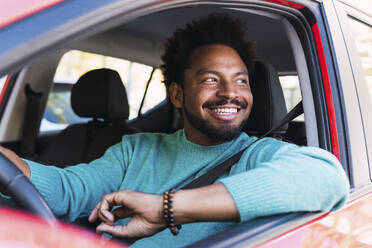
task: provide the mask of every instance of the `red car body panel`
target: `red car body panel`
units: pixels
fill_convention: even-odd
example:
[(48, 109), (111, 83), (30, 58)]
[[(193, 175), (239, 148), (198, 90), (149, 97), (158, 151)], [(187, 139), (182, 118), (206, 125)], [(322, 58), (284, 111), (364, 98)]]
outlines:
[(16, 0), (18, 1), (10, 0), (6, 0), (1, 2), (0, 15), (0, 29), (8, 25), (18, 21), (36, 13), (42, 10), (50, 7), (66, 0)]
[(319, 30), (317, 22), (312, 27), (314, 37), (321, 70), (326, 101), (330, 130), (332, 145), (332, 151), (335, 156), (340, 160), (340, 152), (338, 136), (337, 131), (337, 126), (333, 101), (332, 91), (331, 89), (327, 66), (323, 47)]
[[(372, 212), (369, 208), (372, 204), (372, 192), (350, 203), (336, 212), (326, 214), (258, 246), (267, 248), (286, 247), (372, 247)], [(0, 228), (0, 247), (105, 247), (98, 236), (70, 225), (59, 223), (54, 226), (57, 230), (53, 231), (46, 221), (28, 214), (11, 210), (0, 208), (0, 218), (3, 224)], [(323, 82), (328, 114), (332, 145), (332, 152), (340, 160), (340, 152), (335, 111), (327, 66), (318, 25), (317, 23), (312, 26), (312, 30), (317, 51)], [(64, 0), (22, 0), (17, 1), (7, 0), (2, 5), (0, 12), (0, 29), (8, 25), (56, 4), (63, 2)], [(265, 0), (269, 2), (280, 4), (297, 9), (302, 9), (306, 6), (284, 0)], [(9, 76), (0, 95), (0, 104), (7, 85), (11, 81)], [(109, 247), (124, 247), (110, 241)]]
[(298, 9), (303, 9), (304, 7), (305, 6), (296, 3), (285, 0), (263, 0), (265, 1), (272, 2), (284, 5), (290, 7), (292, 7)]
[(0, 214), (1, 223), (0, 228), (0, 247), (15, 248), (27, 247), (28, 248), (45, 248), (49, 247), (58, 248), (79, 248), (83, 247), (96, 248), (102, 248), (106, 247), (115, 248), (122, 248), (127, 247), (111, 241), (103, 239), (99, 236), (91, 232), (69, 225), (59, 222), (50, 223), (49, 221), (27, 213), (0, 207)]
[(356, 200), (351, 202), (340, 210), (334, 212), (312, 221), (310, 224), (296, 229), (294, 232), (290, 232), (257, 247), (273, 248), (284, 247), (301, 247), (305, 248), (322, 247), (372, 247), (372, 212), (370, 208), (372, 204), (372, 193), (370, 193)]

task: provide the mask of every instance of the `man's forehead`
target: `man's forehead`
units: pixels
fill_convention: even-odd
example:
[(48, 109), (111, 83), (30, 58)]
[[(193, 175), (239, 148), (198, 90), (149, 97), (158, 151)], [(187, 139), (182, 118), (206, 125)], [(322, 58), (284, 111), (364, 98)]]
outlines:
[(226, 45), (214, 44), (199, 47), (193, 51), (190, 55), (189, 59), (188, 68), (198, 67), (198, 71), (205, 70), (213, 70), (214, 66), (219, 65), (241, 67), (238, 72), (247, 72), (246, 66), (241, 57), (235, 49)]
[[(201, 69), (197, 71), (196, 70), (196, 75), (209, 74), (211, 74), (220, 75), (221, 73), (222, 72), (211, 69), (205, 68), (203, 68)], [(246, 68), (242, 68), (242, 70), (240, 71), (238, 71), (234, 73), (236, 76), (243, 75), (248, 75), (248, 70), (247, 72)]]

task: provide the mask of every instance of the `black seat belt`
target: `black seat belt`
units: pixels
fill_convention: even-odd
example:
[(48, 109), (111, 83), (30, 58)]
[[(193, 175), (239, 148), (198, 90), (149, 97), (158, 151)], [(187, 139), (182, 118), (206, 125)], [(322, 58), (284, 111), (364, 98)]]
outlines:
[(26, 84), (25, 91), (27, 102), (26, 111), (23, 123), (23, 133), (22, 142), (20, 148), (20, 154), (25, 158), (32, 159), (35, 155), (36, 138), (38, 134), (38, 130), (37, 126), (38, 126), (39, 115), (42, 93), (32, 90), (30, 84)]
[(291, 121), (303, 113), (303, 108), (302, 101), (301, 101), (289, 112), (275, 125), (267, 132), (259, 138), (250, 144), (245, 148), (207, 172), (194, 180), (181, 189), (189, 189), (196, 188), (204, 186), (211, 184), (221, 176), (224, 172), (228, 170), (237, 162), (238, 162), (244, 151), (252, 145), (263, 138), (266, 137), (278, 129), (283, 125)]
[(153, 75), (156, 70), (156, 68), (154, 67), (151, 72), (147, 82), (146, 85), (145, 91), (143, 97), (141, 101), (140, 106), (138, 110), (138, 117), (139, 117), (143, 114), (141, 113), (144, 103), (148, 90), (150, 83), (153, 77)]

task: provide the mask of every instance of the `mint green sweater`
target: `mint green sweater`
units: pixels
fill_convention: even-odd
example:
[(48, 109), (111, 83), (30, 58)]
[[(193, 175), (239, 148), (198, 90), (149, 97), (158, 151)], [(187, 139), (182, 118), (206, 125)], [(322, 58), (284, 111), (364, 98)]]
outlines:
[[(183, 129), (171, 135), (161, 134), (139, 134), (124, 136), (122, 142), (110, 147), (102, 157), (88, 164), (81, 164), (63, 169), (27, 161), (31, 169), (31, 181), (45, 198), (51, 208), (57, 216), (69, 221), (88, 215), (104, 194), (124, 189), (129, 189), (148, 193), (161, 194), (166, 190), (172, 188), (180, 188), (245, 147), (257, 138), (242, 134), (235, 140), (214, 146), (201, 146), (188, 141)], [(349, 189), (348, 180), (337, 159), (331, 154), (318, 148), (310, 147), (300, 147), (270, 138), (264, 138), (254, 144), (245, 151), (238, 163), (218, 180), (224, 184), (232, 196), (240, 215), (240, 221), (245, 222), (256, 217), (296, 211), (328, 211), (345, 203)], [(167, 229), (151, 237), (142, 239), (134, 243), (132, 247), (182, 247), (238, 224), (233, 222), (206, 222), (200, 223), (184, 224), (179, 236), (173, 236)], [(127, 223), (128, 219), (117, 221), (117, 225)]]

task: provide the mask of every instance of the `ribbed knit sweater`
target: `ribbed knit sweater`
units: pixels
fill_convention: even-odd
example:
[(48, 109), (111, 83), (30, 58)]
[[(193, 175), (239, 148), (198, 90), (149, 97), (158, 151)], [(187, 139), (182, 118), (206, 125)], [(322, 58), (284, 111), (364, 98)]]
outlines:
[[(68, 221), (72, 221), (78, 217), (88, 216), (104, 194), (124, 189), (129, 189), (149, 193), (160, 194), (171, 188), (180, 188), (255, 141), (256, 137), (249, 137), (244, 133), (232, 141), (214, 146), (200, 146), (187, 140), (184, 129), (171, 135), (161, 134), (138, 134), (124, 136), (121, 142), (109, 148), (102, 157), (87, 164), (81, 164), (63, 169), (27, 161), (31, 170), (31, 181), (44, 197), (56, 215)], [(256, 217), (297, 211), (328, 211), (344, 204), (347, 198), (349, 187), (347, 178), (338, 160), (331, 154), (321, 149), (313, 147), (301, 147), (269, 138), (265, 138), (255, 143), (246, 150), (238, 163), (233, 166), (231, 170), (219, 178), (217, 182), (222, 182), (230, 193), (240, 214), (240, 222), (246, 222)], [(167, 229), (151, 237), (142, 239), (134, 243), (131, 247), (182, 247), (216, 233), (227, 229), (237, 224), (236, 222), (205, 222), (185, 224), (178, 236), (173, 236)], [(115, 224), (125, 224), (129, 219), (120, 220)]]

